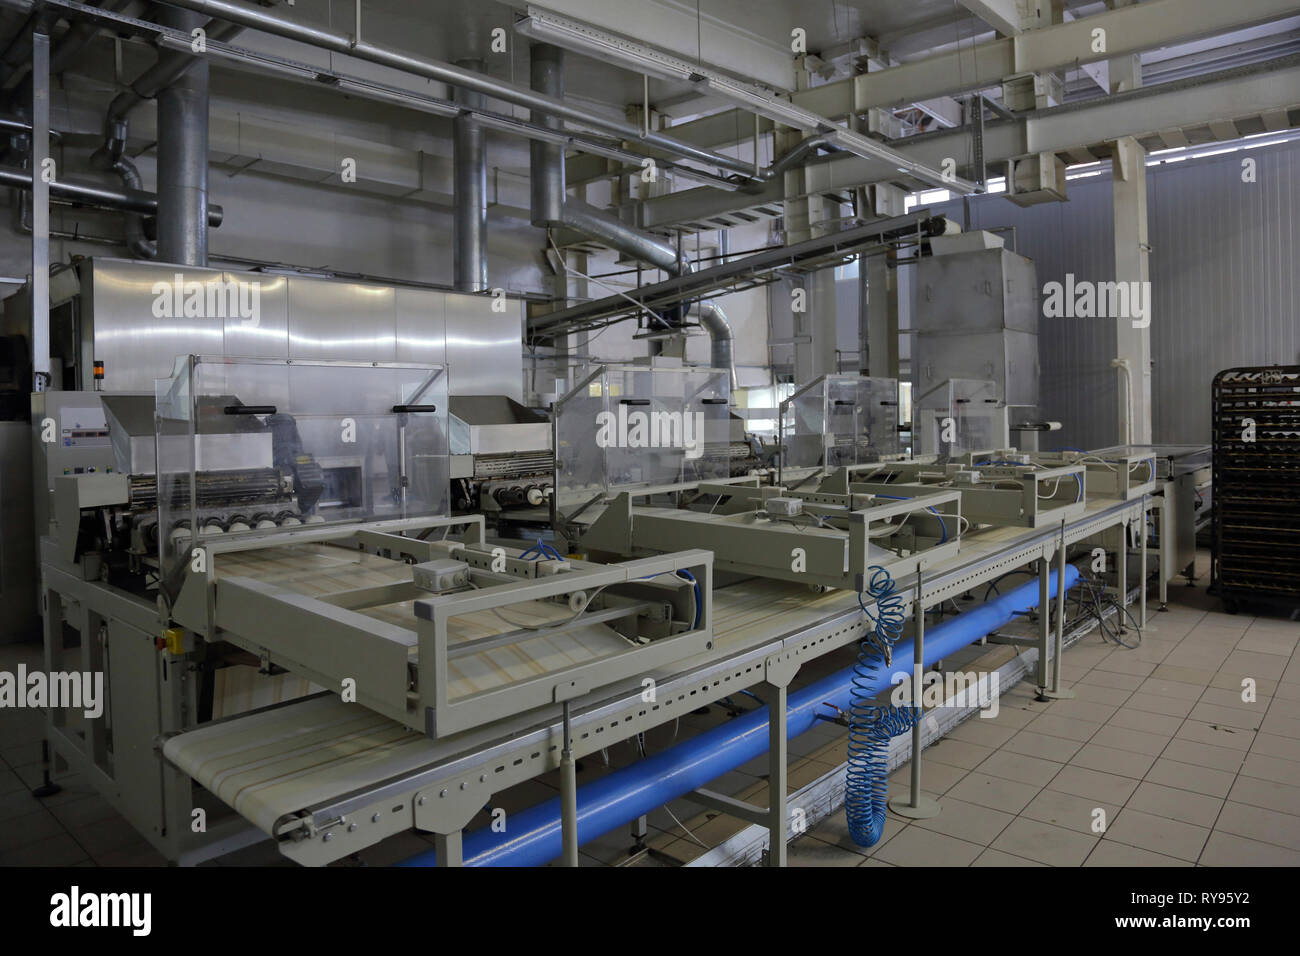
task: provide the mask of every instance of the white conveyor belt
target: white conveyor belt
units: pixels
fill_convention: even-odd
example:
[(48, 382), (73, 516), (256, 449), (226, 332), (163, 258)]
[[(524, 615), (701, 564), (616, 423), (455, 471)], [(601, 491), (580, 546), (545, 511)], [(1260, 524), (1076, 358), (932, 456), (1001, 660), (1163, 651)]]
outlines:
[(272, 837), (278, 820), (289, 814), (389, 778), (411, 772), (432, 761), (433, 741), (356, 703), (345, 703), (335, 694), (324, 694), (230, 720), (213, 723), (168, 739), (163, 746), (164, 757)]

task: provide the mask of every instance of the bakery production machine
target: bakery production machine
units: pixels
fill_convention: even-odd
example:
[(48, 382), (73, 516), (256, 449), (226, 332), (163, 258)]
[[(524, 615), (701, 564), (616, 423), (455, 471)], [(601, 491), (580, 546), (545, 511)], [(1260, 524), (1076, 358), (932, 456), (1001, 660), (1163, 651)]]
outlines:
[[(560, 715), (569, 699), (707, 650), (711, 645), (711, 555), (683, 549), (613, 565), (527, 551), (486, 540), (482, 516), (451, 516), (448, 509), (448, 373), (440, 366), (187, 356), (150, 396), (103, 396), (114, 466), (54, 477), (50, 531), (41, 541), (46, 665), (51, 672), (104, 672), (108, 702), (101, 720), (67, 707), (49, 711), (52, 769), (75, 768), (166, 856), (189, 864), (270, 835), (304, 862), (336, 837), (304, 829), (302, 813), (320, 799), (399, 776), (437, 740), (514, 718)], [(365, 839), (432, 821), (422, 799), (386, 801)], [(260, 759), (239, 767), (204, 744), (216, 727), (258, 741)], [(268, 703), (283, 737), (268, 737), (266, 709), (239, 707), (242, 698)], [(154, 423), (151, 437), (132, 428), (146, 417)]]
[[(595, 367), (551, 411), (547, 533), (533, 542), (489, 535), (483, 514), (455, 514), (451, 506), (452, 373), (440, 364), (188, 357), (149, 392), (46, 395), (45, 416), (75, 431), (49, 458), (48, 531), (40, 542), (47, 669), (105, 673), (108, 705), (99, 719), (65, 706), (49, 711), (50, 772), (77, 769), (169, 859), (192, 864), (265, 839), (300, 864), (331, 864), (408, 829), (434, 835), (438, 864), (575, 860), (577, 843), (635, 818), (590, 823), (595, 802), (577, 785), (577, 760), (750, 687), (766, 687), (771, 724), (769, 808), (728, 801), (684, 774), (659, 775), (687, 797), (755, 821), (779, 864), (786, 835), (786, 690), (804, 662), (870, 637), (882, 605), (907, 620), (1019, 569), (1036, 577), (1040, 601), (1076, 575), (1066, 558), (1144, 522), (1149, 497), (1140, 488), (1090, 481), (1089, 462), (1029, 461), (1012, 449), (925, 461), (902, 459), (886, 441), (898, 433), (890, 383), (835, 375), (810, 384), (783, 412), (782, 443), (795, 451), (774, 473), (734, 475), (728, 374), (711, 368)], [(524, 832), (508, 842), (474, 823), (501, 791), (558, 769), (562, 796), (551, 823), (547, 804), (512, 818)], [(1058, 687), (1064, 604), (1039, 617), (1036, 634), (992, 638), (1024, 645), (1014, 664), (1049, 693)]]

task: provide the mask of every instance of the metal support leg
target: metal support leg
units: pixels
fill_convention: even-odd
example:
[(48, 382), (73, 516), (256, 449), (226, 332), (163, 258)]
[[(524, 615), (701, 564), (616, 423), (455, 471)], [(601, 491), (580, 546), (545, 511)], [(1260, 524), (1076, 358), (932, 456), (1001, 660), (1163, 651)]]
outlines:
[(435, 841), (436, 863), (437, 867), (461, 867), (463, 863), (462, 846), (462, 831), (458, 830), (451, 834), (435, 833)]
[[(1048, 699), (1072, 699), (1076, 696), (1075, 691), (1061, 688), (1061, 670), (1063, 654), (1064, 619), (1066, 592), (1064, 585), (1067, 553), (1065, 538), (1065, 521), (1062, 519), (1058, 551), (1058, 593), (1055, 608), (1055, 629), (1052, 654), (1050, 687), (1040, 695)], [(1046, 613), (1051, 613), (1051, 608), (1044, 608)]]
[(1144, 628), (1147, 626), (1147, 587), (1148, 565), (1148, 542), (1149, 532), (1148, 515), (1149, 500), (1145, 494), (1143, 498), (1140, 555), (1140, 584), (1139, 591), (1140, 613), (1140, 626)]
[(785, 867), (787, 858), (786, 838), (788, 811), (787, 737), (788, 733), (787, 709), (788, 705), (787, 688), (798, 670), (799, 664), (792, 654), (774, 655), (763, 662), (768, 695), (769, 756), (769, 800), (766, 816), (769, 834), (768, 866)]
[[(920, 759), (922, 747), (922, 722), (918, 719), (911, 730), (910, 793), (907, 798), (896, 797), (889, 800), (889, 806), (895, 813), (913, 819), (922, 819), (937, 816), (941, 811), (941, 806), (937, 801), (921, 794)], [(924, 608), (922, 576), (918, 567), (914, 606), (913, 706), (923, 710), (924, 642)]]
[(1128, 555), (1129, 541), (1129, 523), (1126, 519), (1119, 527), (1120, 546), (1117, 557), (1117, 581), (1121, 611), (1119, 622), (1120, 633), (1124, 633), (1124, 616), (1122, 612), (1127, 606), (1128, 602), (1127, 593)]
[(1047, 700), (1043, 693), (1049, 686), (1049, 668), (1052, 652), (1052, 638), (1050, 592), (1050, 561), (1046, 553), (1037, 563), (1037, 569), (1039, 588), (1038, 615), (1038, 647), (1039, 655), (1036, 667), (1036, 683), (1039, 701)]
[(768, 865), (774, 867), (785, 867), (787, 862), (786, 828), (787, 810), (787, 687), (783, 684), (769, 691), (768, 707), (769, 711), (769, 792), (768, 823), (770, 834)]
[(629, 855), (633, 855), (645, 849), (648, 832), (647, 816), (643, 814), (635, 819), (631, 824), (630, 833), (633, 843), (632, 847), (629, 850)]
[(579, 866), (577, 823), (576, 766), (571, 747), (570, 706), (567, 700), (563, 706), (563, 739), (560, 768), (560, 785), (561, 793), (563, 862), (565, 866)]
[(37, 798), (44, 798), (52, 796), (62, 791), (62, 787), (51, 780), (52, 755), (48, 739), (42, 739), (42, 784), (33, 789), (32, 795)]

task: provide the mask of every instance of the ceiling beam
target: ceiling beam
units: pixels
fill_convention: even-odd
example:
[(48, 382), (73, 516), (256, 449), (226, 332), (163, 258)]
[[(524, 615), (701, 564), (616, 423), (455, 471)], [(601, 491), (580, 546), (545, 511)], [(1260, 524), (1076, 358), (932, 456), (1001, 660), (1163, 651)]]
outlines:
[[(1021, 120), (992, 122), (986, 125), (984, 143), (986, 162), (992, 164), (1040, 152), (1067, 153), (1104, 145), (1123, 137), (1158, 135), (1168, 144), (1187, 141), (1181, 130), (1218, 124), (1225, 130), (1234, 119), (1270, 113), (1275, 124), (1286, 111), (1300, 109), (1300, 57), (1288, 57), (1276, 68), (1243, 74), (1234, 70), (1219, 81), (1201, 79), (1140, 89), (1127, 94), (1031, 113)], [(664, 228), (680, 222), (697, 221), (779, 198), (762, 193), (724, 193), (701, 187), (650, 199), (641, 204), (641, 225), (646, 228)], [(897, 171), (879, 162), (839, 154), (810, 164), (804, 170), (804, 194), (823, 194), (898, 178)], [(961, 129), (932, 133), (893, 143), (897, 151), (913, 160), (932, 165), (940, 165), (947, 157), (966, 157), (970, 133)]]
[(1021, 32), (1020, 19), (1016, 0), (958, 0), (958, 2), (981, 20), (1005, 36), (1013, 36)]
[[(799, 104), (825, 116), (838, 117), (873, 106), (894, 106), (939, 96), (1001, 85), (1002, 80), (1015, 74), (1053, 70), (1107, 60), (1161, 46), (1212, 35), (1296, 14), (1293, 0), (1152, 0), (1146, 3), (1117, 8), (1066, 23), (1036, 29), (1017, 36), (966, 47), (802, 92), (794, 97)], [(1104, 48), (1098, 50), (1093, 31), (1104, 30)]]

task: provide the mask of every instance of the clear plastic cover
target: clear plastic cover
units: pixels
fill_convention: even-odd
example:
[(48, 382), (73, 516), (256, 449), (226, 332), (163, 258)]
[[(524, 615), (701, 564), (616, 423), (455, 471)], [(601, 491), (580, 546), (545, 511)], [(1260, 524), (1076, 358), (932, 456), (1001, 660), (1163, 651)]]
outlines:
[(830, 468), (875, 462), (899, 453), (897, 380), (837, 374), (824, 376), (803, 387), (781, 405), (782, 440), (786, 448), (783, 465), (791, 468), (814, 467)]
[(1003, 448), (1007, 446), (1006, 408), (999, 402), (997, 387), (993, 381), (960, 379), (949, 379), (917, 398), (914, 404), (914, 432), (918, 453), (950, 457), (971, 452)]
[(189, 356), (179, 359), (173, 377), (156, 382), (157, 491), (159, 555), (164, 574), (170, 576), (202, 540), (221, 535), (268, 534), (304, 525), (347, 523), (447, 514), (449, 490), (447, 373), (442, 367)]
[(573, 517), (595, 501), (623, 492), (729, 477), (729, 384), (727, 372), (711, 369), (598, 366), (554, 405), (555, 453), (554, 500), (557, 520)]

